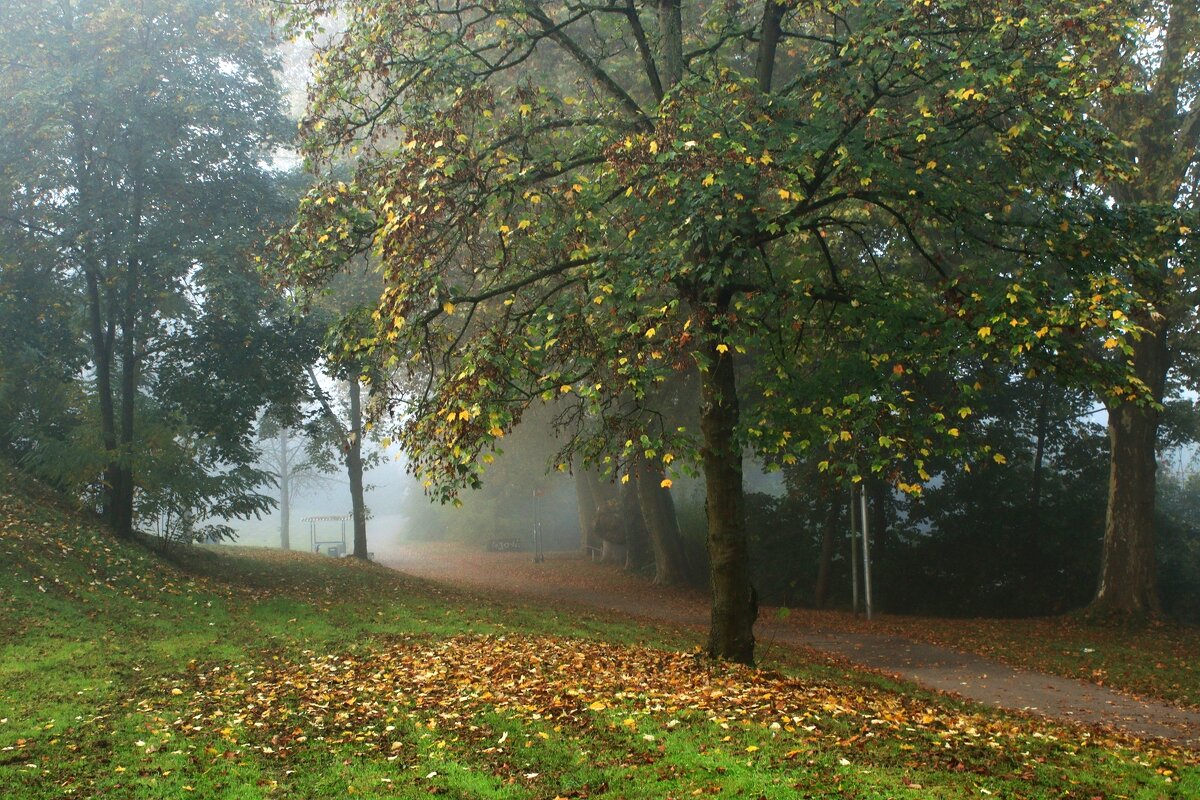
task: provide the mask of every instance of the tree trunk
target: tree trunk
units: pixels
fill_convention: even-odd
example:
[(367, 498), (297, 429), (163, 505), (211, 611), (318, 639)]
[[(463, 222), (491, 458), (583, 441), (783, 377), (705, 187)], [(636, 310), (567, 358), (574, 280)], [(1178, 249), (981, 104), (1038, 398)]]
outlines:
[(356, 375), (349, 378), (349, 389), (351, 432), (346, 461), (351, 493), (353, 524), (353, 557), (368, 561), (366, 526), (366, 512), (363, 481), (362, 444), (363, 423), (361, 409), (361, 388)]
[(617, 487), (613, 481), (606, 480), (595, 470), (587, 472), (590, 490), (596, 504), (596, 515), (593, 521), (592, 533), (594, 538), (599, 540), (597, 545), (601, 549), (599, 561), (606, 563), (625, 564), (624, 526), (620, 524), (620, 499)]
[(639, 504), (638, 483), (637, 476), (630, 474), (628, 482), (621, 484), (620, 493), (621, 512), (626, 532), (626, 554), (625, 569), (631, 571), (638, 571), (648, 564), (652, 558), (647, 527)]
[(637, 487), (639, 505), (648, 532), (655, 565), (654, 583), (660, 585), (675, 585), (688, 582), (690, 573), (670, 490), (661, 486), (664, 475), (662, 469), (648, 459), (640, 459)]
[(705, 478), (708, 531), (707, 547), (711, 566), (712, 616), (707, 652), (713, 658), (753, 664), (754, 656), (753, 628), (757, 607), (749, 575), (748, 541), (744, 518), (744, 496), (741, 449), (735, 439), (739, 412), (732, 352), (711, 333), (704, 342), (709, 362), (701, 377), (700, 427), (703, 439), (701, 454)]
[(289, 448), (289, 440), (286, 427), (281, 426), (279, 435), (280, 463), (280, 544), (282, 550), (290, 550), (290, 473), (292, 465), (292, 460)]
[[(1161, 610), (1157, 594), (1154, 514), (1157, 462), (1155, 449), (1160, 412), (1153, 407), (1127, 402), (1114, 402), (1109, 405), (1110, 471), (1108, 501), (1099, 585), (1090, 610), (1103, 615), (1139, 616), (1156, 614)], [(1164, 321), (1140, 320), (1147, 330), (1133, 345), (1133, 361), (1136, 374), (1146, 384), (1155, 401), (1161, 401), (1168, 361), (1165, 325)]]
[(831, 492), (828, 498), (828, 505), (826, 515), (822, 525), (817, 576), (814, 594), (814, 603), (817, 608), (824, 608), (828, 605), (832, 566), (832, 558), (836, 548), (838, 538), (840, 517), (840, 504), (837, 499), (837, 492)]
[(683, 79), (683, 54), (681, 8), (681, 0), (659, 0), (658, 8), (659, 26), (661, 34), (660, 45), (660, 72), (663, 89), (669, 92)]
[(594, 536), (594, 528), (597, 511), (597, 501), (593, 494), (587, 468), (579, 465), (574, 471), (574, 476), (580, 532), (580, 547), (583, 554), (588, 555), (592, 548), (600, 546)]

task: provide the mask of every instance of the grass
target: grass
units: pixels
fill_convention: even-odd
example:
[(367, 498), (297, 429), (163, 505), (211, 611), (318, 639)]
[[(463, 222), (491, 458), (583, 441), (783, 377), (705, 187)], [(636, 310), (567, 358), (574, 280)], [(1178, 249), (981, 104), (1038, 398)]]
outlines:
[(490, 798), (883, 797), (1200, 797), (1200, 770), (1192, 753), (967, 705), (886, 680), (792, 657), (773, 671), (710, 664), (695, 654), (693, 634), (451, 592), (371, 565), (247, 548), (190, 549), (166, 560), (142, 546), (119, 544), (48, 494), (5, 471), (0, 501), (0, 782), (5, 798), (110, 797), (116, 798), (421, 797)]

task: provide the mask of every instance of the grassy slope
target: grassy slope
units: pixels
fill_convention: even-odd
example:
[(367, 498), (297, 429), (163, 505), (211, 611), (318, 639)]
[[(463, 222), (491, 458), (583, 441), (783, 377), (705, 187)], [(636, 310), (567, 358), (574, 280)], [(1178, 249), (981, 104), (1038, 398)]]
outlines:
[(706, 795), (758, 797), (1135, 797), (1200, 797), (1200, 769), (1184, 754), (967, 706), (884, 681), (816, 665), (792, 664), (784, 674), (708, 666), (687, 652), (687, 635), (446, 592), (376, 567), (297, 554), (230, 548), (189, 552), (182, 570), (135, 546), (113, 543), (90, 523), (6, 472), (0, 474), (0, 569), (0, 786), (5, 797), (377, 797), (652, 798)]

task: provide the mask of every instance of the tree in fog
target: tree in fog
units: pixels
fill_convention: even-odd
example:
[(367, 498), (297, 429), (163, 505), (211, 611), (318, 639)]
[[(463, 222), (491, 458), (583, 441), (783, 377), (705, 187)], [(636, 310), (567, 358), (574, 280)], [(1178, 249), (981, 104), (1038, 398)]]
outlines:
[[(279, 137), (282, 119), (268, 24), (250, 4), (233, 0), (148, 0), (144, 2), (32, 0), (0, 5), (0, 196), (0, 220), (6, 242), (22, 241), (23, 259), (60, 287), (60, 300), (30, 324), (42, 330), (47, 319), (67, 328), (86, 353), (86, 425), (71, 442), (37, 448), (36, 457), (62, 465), (86, 452), (93, 462), (67, 465), (83, 480), (95, 483), (104, 515), (118, 536), (131, 535), (139, 491), (170, 476), (147, 474), (166, 449), (190, 463), (205, 465), (205, 474), (221, 487), (192, 482), (187, 490), (245, 495), (254, 481), (237, 473), (254, 461), (252, 423), (263, 401), (289, 392), (289, 326), (276, 301), (262, 289), (249, 255), (267, 219), (282, 205), (265, 162)], [(70, 368), (81, 360), (68, 352), (51, 356)], [(151, 435), (164, 425), (179, 433), (151, 442)]]
[(1156, 450), (1160, 445), (1161, 404), (1166, 397), (1171, 371), (1182, 367), (1196, 349), (1197, 309), (1200, 305), (1200, 277), (1194, 245), (1188, 245), (1192, 226), (1198, 228), (1200, 133), (1200, 9), (1194, 0), (1152, 0), (1135, 4), (1142, 25), (1102, 54), (1123, 67), (1128, 77), (1123, 91), (1106, 99), (1100, 113), (1124, 138), (1123, 144), (1138, 168), (1108, 176), (1099, 186), (1127, 216), (1143, 224), (1182, 213), (1184, 219), (1159, 223), (1168, 240), (1150, 264), (1114, 263), (1112, 268), (1140, 299), (1129, 311), (1140, 332), (1116, 357), (1127, 360), (1147, 396), (1098, 390), (1109, 416), (1110, 468), (1102, 566), (1092, 608), (1103, 614), (1141, 615), (1159, 612), (1155, 543)]
[[(951, 402), (919, 403), (904, 382), (958, 347), (973, 346), (1004, 359), (1058, 346), (1079, 322), (1107, 316), (1121, 288), (1091, 281), (1098, 262), (1083, 198), (1070, 192), (1079, 174), (1112, 168), (1110, 140), (1084, 111), (1103, 79), (1086, 54), (1122, 28), (1120, 4), (962, 2), (697, 5), (674, 3), (610, 5), (312, 0), (284, 8), (295, 30), (309, 30), (334, 11), (345, 28), (318, 52), (303, 147), (321, 181), (300, 204), (299, 219), (281, 244), (295, 286), (315, 287), (357, 254), (371, 251), (385, 280), (368, 333), (355, 329), (342, 348), (400, 380), (372, 388), (405, 404), (401, 440), (428, 489), (440, 498), (478, 483), (489, 452), (533, 403), (572, 398), (582, 410), (564, 458), (577, 452), (617, 473), (643, 459), (667, 470), (699, 470), (705, 477), (713, 613), (707, 651), (715, 657), (752, 661), (755, 604), (750, 582), (742, 477), (744, 447), (781, 462), (820, 447), (831, 464), (884, 460), (900, 484), (919, 484), (929, 452), (954, 440), (955, 416), (971, 414), (971, 384), (958, 385)], [(791, 391), (810, 339), (829, 329), (855, 331), (868, 355), (862, 383), (803, 397)], [(681, 372), (695, 374), (700, 387), (698, 429), (675, 424), (654, 405), (654, 388)], [(327, 169), (342, 155), (357, 158), (354, 178), (342, 182)]]

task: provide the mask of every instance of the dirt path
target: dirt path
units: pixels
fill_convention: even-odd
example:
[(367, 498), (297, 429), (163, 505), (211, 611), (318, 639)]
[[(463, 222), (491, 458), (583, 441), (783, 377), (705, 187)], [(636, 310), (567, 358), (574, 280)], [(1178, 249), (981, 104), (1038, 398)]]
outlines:
[[(1140, 737), (1157, 737), (1200, 750), (1200, 713), (1136, 698), (1082, 681), (1012, 668), (995, 660), (888, 635), (835, 630), (837, 615), (829, 615), (829, 626), (814, 626), (810, 616), (801, 621), (781, 618), (764, 608), (754, 632), (761, 647), (783, 644), (809, 648), (943, 692), (949, 692), (980, 703), (1086, 724), (1106, 725)], [(472, 589), (620, 613), (656, 622), (704, 629), (710, 613), (707, 598), (699, 592), (654, 587), (615, 569), (589, 563), (574, 554), (550, 553), (544, 563), (533, 563), (529, 553), (491, 553), (441, 543), (405, 545), (381, 560), (385, 565), (435, 581)]]

